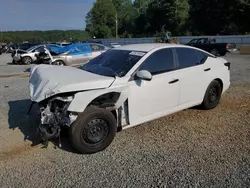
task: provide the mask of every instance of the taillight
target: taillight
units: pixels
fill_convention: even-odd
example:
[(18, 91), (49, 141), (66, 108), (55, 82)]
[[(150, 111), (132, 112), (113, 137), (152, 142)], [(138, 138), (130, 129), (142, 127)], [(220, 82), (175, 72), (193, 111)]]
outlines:
[(230, 70), (231, 64), (232, 63), (228, 62), (223, 64), (228, 67), (228, 70)]
[(229, 44), (227, 42), (226, 47), (226, 49), (229, 49)]

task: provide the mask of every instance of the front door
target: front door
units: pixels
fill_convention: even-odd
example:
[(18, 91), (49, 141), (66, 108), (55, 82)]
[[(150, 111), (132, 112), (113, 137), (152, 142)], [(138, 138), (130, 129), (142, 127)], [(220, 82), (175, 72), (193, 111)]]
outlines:
[(145, 81), (140, 79), (136, 79), (129, 82), (129, 95), (128, 99), (129, 113), (129, 121), (131, 126), (135, 125), (158, 118), (163, 116), (174, 112), (178, 109), (179, 91), (179, 84), (178, 75), (173, 71), (175, 67), (172, 49), (166, 48), (153, 53), (152, 55), (147, 58), (139, 68), (139, 70), (148, 70), (152, 75), (152, 81)]

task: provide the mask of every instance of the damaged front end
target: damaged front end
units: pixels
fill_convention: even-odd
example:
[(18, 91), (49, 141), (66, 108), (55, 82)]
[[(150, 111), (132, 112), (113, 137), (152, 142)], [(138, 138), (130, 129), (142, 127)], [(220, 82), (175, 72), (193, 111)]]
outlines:
[(77, 117), (77, 113), (72, 113), (67, 111), (68, 107), (70, 103), (73, 99), (73, 96), (57, 96), (50, 99), (48, 99), (39, 103), (32, 103), (32, 105), (29, 111), (29, 115), (31, 110), (34, 105), (38, 105), (39, 106), (39, 110), (38, 115), (39, 115), (40, 123), (38, 128), (38, 132), (39, 132), (41, 137), (41, 141), (45, 143), (49, 140), (56, 138), (60, 138), (60, 133), (63, 127), (68, 127), (75, 121)]

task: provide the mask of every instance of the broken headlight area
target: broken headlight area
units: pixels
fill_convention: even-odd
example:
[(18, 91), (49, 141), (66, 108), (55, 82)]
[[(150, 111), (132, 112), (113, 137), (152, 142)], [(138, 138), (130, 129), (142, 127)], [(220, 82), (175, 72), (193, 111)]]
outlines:
[[(70, 103), (73, 99), (73, 97), (55, 97), (53, 98), (39, 103), (40, 113), (39, 111), (40, 123), (38, 130), (41, 136), (41, 138), (42, 142), (46, 142), (54, 138), (60, 138), (60, 134), (61, 130), (65, 127), (69, 127), (76, 119), (78, 115), (67, 111), (68, 107)], [(60, 141), (59, 139), (59, 143), (60, 145)]]

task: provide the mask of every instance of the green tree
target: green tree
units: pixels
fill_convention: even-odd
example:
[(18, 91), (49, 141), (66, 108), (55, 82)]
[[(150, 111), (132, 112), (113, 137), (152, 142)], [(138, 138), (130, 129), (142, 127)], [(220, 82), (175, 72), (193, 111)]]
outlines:
[(189, 14), (189, 7), (188, 0), (154, 0), (149, 3), (147, 11), (148, 20), (149, 24), (148, 29), (147, 29), (149, 33), (156, 33), (156, 32), (161, 30), (165, 24), (165, 28), (173, 33), (173, 35), (179, 35), (184, 33), (183, 28), (188, 18)]
[(229, 0), (225, 1), (217, 0), (190, 0), (190, 20), (189, 18), (190, 24), (190, 29), (193, 34), (215, 35), (218, 34), (235, 34), (244, 33), (244, 30), (249, 30), (249, 25), (250, 17), (249, 10), (250, 12), (249, 4), (249, 0)]
[(145, 14), (148, 7), (148, 4), (153, 0), (135, 0), (134, 2), (134, 6), (138, 14)]
[(132, 35), (134, 33), (135, 25), (136, 11), (133, 6), (133, 4), (131, 0), (112, 0), (113, 3), (116, 9), (118, 20), (118, 34), (124, 37)]
[(17, 43), (25, 41), (34, 42), (56, 42), (64, 40), (70, 41), (70, 38), (75, 41), (82, 41), (87, 40), (90, 38), (87, 32), (86, 31), (76, 30), (63, 31), (61, 30), (55, 30), (51, 31), (18, 31), (12, 32), (14, 31), (6, 32), (0, 32), (0, 42), (13, 42)]
[(240, 32), (240, 33), (244, 34), (248, 33), (249, 35), (250, 29), (250, 0), (239, 0), (238, 5), (237, 7), (238, 11), (234, 16), (235, 20), (234, 19), (235, 23), (238, 23), (238, 28)]
[(94, 4), (93, 8), (89, 12), (86, 17), (86, 29), (91, 35), (96, 37), (99, 38), (106, 38), (111, 37), (115, 35), (115, 19), (116, 11), (114, 6), (112, 2), (112, 0), (97, 0)]
[(146, 32), (150, 26), (147, 14), (147, 12), (148, 7), (149, 3), (153, 0), (135, 0), (134, 3), (134, 7), (136, 11), (135, 28), (135, 34), (138, 36), (147, 36), (147, 32)]

